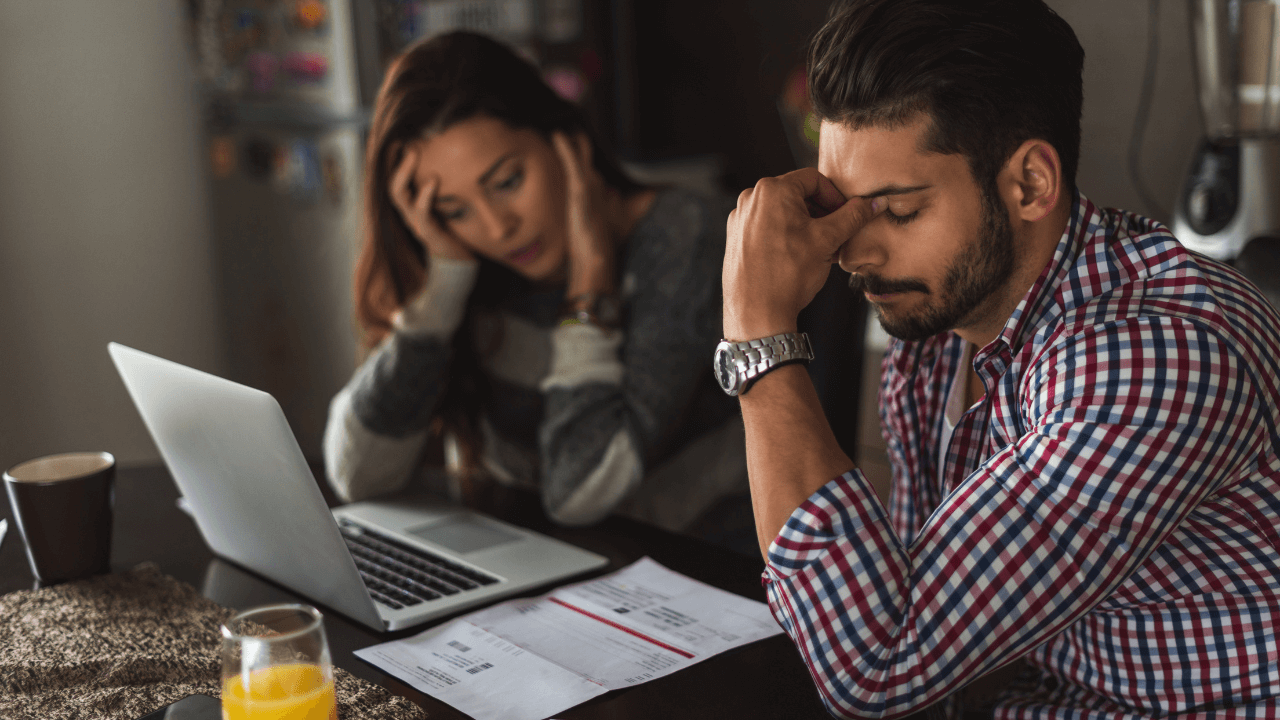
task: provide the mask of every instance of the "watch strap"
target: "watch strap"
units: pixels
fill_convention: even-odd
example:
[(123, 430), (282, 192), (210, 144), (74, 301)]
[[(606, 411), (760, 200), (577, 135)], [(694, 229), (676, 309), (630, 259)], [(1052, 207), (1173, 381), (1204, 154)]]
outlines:
[(738, 393), (739, 396), (746, 393), (756, 382), (766, 374), (785, 366), (793, 364), (803, 364), (807, 365), (811, 358), (799, 357), (801, 358), (794, 358), (774, 363), (768, 367), (745, 380), (741, 389)]
[(725, 391), (732, 395), (740, 395), (746, 392), (759, 378), (778, 367), (799, 362), (807, 363), (814, 357), (807, 333), (792, 333), (788, 332), (768, 337), (745, 341), (723, 341), (732, 353), (731, 361), (738, 376), (738, 386), (735, 392), (726, 386)]

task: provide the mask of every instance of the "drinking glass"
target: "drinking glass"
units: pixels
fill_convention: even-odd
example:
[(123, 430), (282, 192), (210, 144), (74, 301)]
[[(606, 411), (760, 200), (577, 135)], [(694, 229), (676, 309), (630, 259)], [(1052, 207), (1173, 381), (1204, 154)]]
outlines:
[(224, 720), (336, 720), (337, 716), (332, 665), (321, 615), (314, 607), (298, 604), (280, 604), (249, 609), (233, 616), (221, 627), (222, 703)]

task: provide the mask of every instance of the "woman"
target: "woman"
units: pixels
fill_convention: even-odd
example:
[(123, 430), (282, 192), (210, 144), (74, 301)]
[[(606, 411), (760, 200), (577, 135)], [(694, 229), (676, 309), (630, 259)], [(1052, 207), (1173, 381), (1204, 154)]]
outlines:
[(479, 477), (539, 488), (549, 517), (564, 524), (591, 524), (616, 509), (679, 531), (720, 496), (746, 488), (740, 423), (734, 405), (714, 386), (709, 361), (720, 332), (720, 271), (729, 203), (677, 190), (655, 190), (634, 184), (594, 140), (578, 108), (552, 93), (532, 66), (501, 45), (480, 35), (454, 32), (415, 46), (390, 66), (377, 100), (367, 148), (365, 235), (356, 270), (356, 308), (368, 357), (332, 404), (324, 444), (329, 480), (347, 501), (398, 489), (418, 473), (429, 435), (440, 430), (457, 496)]

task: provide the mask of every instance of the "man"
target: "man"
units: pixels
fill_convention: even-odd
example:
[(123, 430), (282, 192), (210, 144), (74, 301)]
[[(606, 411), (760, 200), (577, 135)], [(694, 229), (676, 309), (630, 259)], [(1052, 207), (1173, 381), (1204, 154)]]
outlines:
[[(770, 605), (806, 661), (831, 712), (848, 717), (898, 716), (933, 705), (953, 717), (962, 712), (960, 688), (1020, 658), (1032, 671), (1026, 685), (1010, 685), (993, 708), (995, 717), (1280, 717), (1280, 671), (1275, 626), (1280, 620), (1280, 317), (1237, 272), (1183, 249), (1162, 224), (1095, 206), (1076, 187), (1083, 52), (1069, 26), (1039, 0), (855, 0), (836, 7), (810, 48), (809, 89), (822, 122), (819, 167), (764, 180), (743, 194), (730, 220), (724, 271), (725, 338), (717, 350), (717, 370), (727, 391), (741, 393), (752, 495)], [(882, 365), (881, 416), (894, 470), (887, 508), (834, 439), (804, 368), (791, 361), (808, 355), (795, 318), (821, 285), (831, 262), (838, 262), (896, 340)]]

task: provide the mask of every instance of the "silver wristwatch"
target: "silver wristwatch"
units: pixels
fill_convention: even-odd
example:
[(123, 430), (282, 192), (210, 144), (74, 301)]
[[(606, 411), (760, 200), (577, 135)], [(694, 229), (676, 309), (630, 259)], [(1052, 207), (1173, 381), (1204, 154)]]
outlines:
[(783, 333), (769, 337), (739, 342), (723, 340), (717, 346), (714, 357), (714, 372), (721, 387), (729, 396), (737, 396), (745, 392), (755, 380), (777, 367), (795, 362), (808, 362), (814, 358), (807, 333)]

